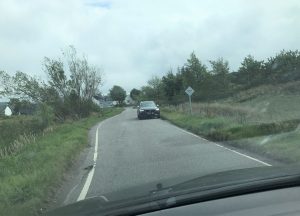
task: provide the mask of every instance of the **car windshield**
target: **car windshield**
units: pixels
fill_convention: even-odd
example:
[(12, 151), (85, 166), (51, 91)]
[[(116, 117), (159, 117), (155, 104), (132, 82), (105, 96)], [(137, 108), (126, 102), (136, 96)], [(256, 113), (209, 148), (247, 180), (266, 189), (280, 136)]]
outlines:
[(0, 0), (0, 48), (0, 215), (37, 215), (56, 208), (79, 202), (84, 201), (93, 203), (93, 196), (102, 204), (122, 200), (130, 202), (138, 197), (158, 197), (162, 194), (166, 196), (179, 188), (189, 189), (206, 188), (208, 194), (212, 186), (231, 182), (233, 186), (239, 181), (248, 181), (265, 176), (286, 175), (285, 167), (298, 167), (300, 156), (300, 0), (275, 1), (271, 0), (189, 0), (185, 1), (173, 0), (54, 0), (48, 1), (26, 0)]
[(146, 102), (141, 102), (140, 105), (140, 107), (156, 107), (155, 103), (152, 101), (144, 101)]

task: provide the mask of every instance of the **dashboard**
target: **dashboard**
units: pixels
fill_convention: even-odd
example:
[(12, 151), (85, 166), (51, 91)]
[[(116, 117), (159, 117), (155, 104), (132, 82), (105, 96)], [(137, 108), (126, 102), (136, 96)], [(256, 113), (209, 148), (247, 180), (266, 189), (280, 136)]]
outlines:
[(208, 215), (241, 216), (254, 216), (258, 215), (275, 216), (283, 216), (288, 215), (286, 216), (300, 215), (300, 187), (290, 187), (292, 188), (287, 188), (254, 193), (209, 201), (178, 207), (166, 209), (163, 210), (145, 214), (142, 215), (147, 216), (162, 216), (201, 215), (199, 216)]

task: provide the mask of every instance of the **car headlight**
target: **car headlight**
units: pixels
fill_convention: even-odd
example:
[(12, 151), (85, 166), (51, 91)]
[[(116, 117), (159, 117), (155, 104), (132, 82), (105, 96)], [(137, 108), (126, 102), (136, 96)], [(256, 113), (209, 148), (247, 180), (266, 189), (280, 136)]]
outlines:
[(141, 109), (140, 108), (140, 112), (143, 112), (145, 110)]
[(159, 108), (156, 108), (156, 111), (159, 111)]

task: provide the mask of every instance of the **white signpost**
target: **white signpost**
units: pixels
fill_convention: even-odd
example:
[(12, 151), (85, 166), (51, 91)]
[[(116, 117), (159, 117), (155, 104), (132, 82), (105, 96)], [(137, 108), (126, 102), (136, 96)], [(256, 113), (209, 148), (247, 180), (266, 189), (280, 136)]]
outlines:
[(190, 112), (192, 115), (192, 109), (191, 100), (191, 96), (194, 92), (194, 90), (189, 86), (185, 91), (185, 92), (189, 97)]

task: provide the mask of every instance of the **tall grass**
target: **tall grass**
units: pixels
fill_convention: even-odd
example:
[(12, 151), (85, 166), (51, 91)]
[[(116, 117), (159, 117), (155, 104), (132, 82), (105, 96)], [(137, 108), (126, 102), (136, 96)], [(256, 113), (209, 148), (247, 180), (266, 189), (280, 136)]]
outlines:
[[(15, 149), (19, 149), (21, 145), (18, 145), (17, 140), (24, 139), (26, 139), (27, 136), (31, 136), (39, 134), (43, 132), (43, 131), (48, 125), (43, 122), (39, 118), (31, 116), (13, 116), (13, 117), (5, 119), (0, 121), (0, 154), (2, 155), (5, 153), (12, 153), (14, 148)], [(19, 146), (18, 148), (16, 147)]]
[(169, 108), (162, 109), (161, 117), (166, 119), (179, 126), (200, 135), (205, 137), (213, 141), (220, 141), (237, 140), (252, 137), (274, 134), (291, 131), (296, 129), (300, 123), (300, 119), (289, 120), (277, 122), (256, 124), (245, 124), (245, 122), (239, 122), (234, 119), (236, 118), (229, 118), (223, 115), (218, 111), (218, 115), (190, 115), (189, 113), (185, 112), (176, 111), (177, 108), (173, 107)]
[[(192, 114), (196, 116), (205, 117), (203, 118), (221, 117), (240, 124), (245, 124), (250, 123), (253, 118), (258, 116), (258, 114), (253, 110), (247, 107), (228, 105), (230, 104), (210, 103), (192, 103)], [(179, 112), (184, 114), (188, 114), (190, 113), (190, 109), (189, 104), (185, 103), (186, 104), (182, 104), (175, 106), (171, 106), (165, 107), (168, 109), (172, 111)]]
[(35, 143), (36, 141), (36, 135), (30, 133), (28, 134), (24, 134), (19, 136), (18, 139), (14, 140), (10, 145), (3, 146), (0, 150), (0, 159), (10, 155), (16, 154), (21, 151), (23, 147), (29, 144)]

